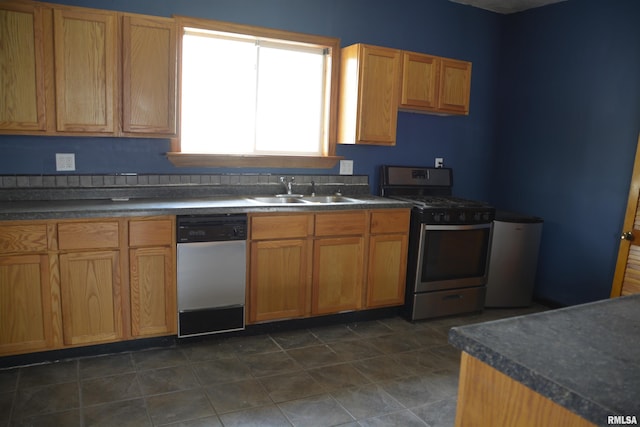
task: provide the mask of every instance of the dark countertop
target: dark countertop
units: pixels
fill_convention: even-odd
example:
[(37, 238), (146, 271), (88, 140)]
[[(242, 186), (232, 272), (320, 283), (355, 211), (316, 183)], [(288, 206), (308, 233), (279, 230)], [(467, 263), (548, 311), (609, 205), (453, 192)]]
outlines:
[(452, 328), (449, 333), (449, 340), (451, 344), (571, 411), (598, 425), (607, 425), (607, 415), (640, 415), (640, 295), (628, 296), (501, 320)]
[(78, 200), (56, 200), (38, 201), (32, 200), (0, 201), (0, 220), (23, 220), (103, 217), (204, 214), (258, 212), (282, 212), (365, 209), (410, 208), (411, 204), (391, 199), (368, 195), (366, 196), (346, 196), (357, 199), (355, 203), (311, 203), (277, 204), (260, 203), (252, 200), (250, 196), (231, 196), (156, 198), (133, 198), (129, 200), (94, 199)]

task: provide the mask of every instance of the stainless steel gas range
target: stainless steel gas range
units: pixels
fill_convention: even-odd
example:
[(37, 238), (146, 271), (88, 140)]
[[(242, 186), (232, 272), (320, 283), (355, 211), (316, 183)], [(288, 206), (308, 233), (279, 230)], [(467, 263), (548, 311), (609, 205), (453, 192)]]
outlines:
[(405, 312), (407, 318), (415, 320), (481, 311), (484, 305), (488, 268), (489, 252), (495, 208), (483, 202), (452, 197), (453, 177), (451, 168), (410, 167), (385, 165), (381, 167), (380, 194), (385, 197), (403, 200), (413, 204), (410, 229)]

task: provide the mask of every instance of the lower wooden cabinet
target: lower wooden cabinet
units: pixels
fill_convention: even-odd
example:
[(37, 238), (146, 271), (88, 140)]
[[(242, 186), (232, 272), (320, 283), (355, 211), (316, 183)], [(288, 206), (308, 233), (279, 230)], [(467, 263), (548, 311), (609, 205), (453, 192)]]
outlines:
[(293, 318), (305, 316), (308, 311), (308, 303), (310, 276), (310, 249), (308, 237), (313, 231), (313, 215), (296, 213), (292, 214), (251, 215), (249, 219), (250, 226), (248, 292), (247, 310), (249, 323), (280, 319)]
[(405, 279), (409, 221), (409, 209), (362, 210), (325, 212), (299, 214), (281, 214), (275, 213), (250, 215), (250, 239), (248, 297), (248, 323), (252, 323), (329, 314), (379, 307), (401, 305), (404, 301)]
[(128, 224), (129, 266), (130, 333), (134, 337), (142, 337), (177, 334), (177, 326), (175, 227), (175, 221), (168, 217), (130, 220)]
[(365, 240), (367, 229), (367, 210), (316, 213), (315, 218), (313, 264), (312, 299), (311, 315), (319, 315), (358, 310), (362, 308), (362, 292), (364, 284), (365, 246)]
[(406, 274), (410, 212), (405, 210), (381, 210), (372, 212), (371, 219), (369, 245), (368, 272), (367, 271), (368, 283), (366, 297), (366, 308), (372, 308), (404, 304), (406, 280)]
[(375, 235), (370, 237), (368, 271), (368, 285), (366, 299), (366, 307), (371, 308), (404, 304), (408, 241), (407, 234), (391, 234), (389, 235)]
[(171, 247), (151, 247), (130, 249), (130, 286), (131, 336), (138, 337), (175, 334), (177, 330), (176, 288), (174, 279), (175, 273), (175, 256)]
[(129, 219), (123, 218), (59, 221), (14, 221), (0, 224), (0, 356), (125, 340), (134, 338), (175, 334), (177, 328), (175, 266), (175, 218), (170, 216)]
[(314, 240), (312, 314), (320, 315), (348, 311), (359, 310), (362, 306), (363, 273), (364, 259), (364, 237), (358, 236), (351, 237), (325, 238)]
[(300, 317), (304, 316), (307, 310), (308, 282), (308, 250), (309, 244), (306, 239), (289, 239), (283, 240), (253, 241), (250, 246), (249, 303), (249, 322), (256, 322), (279, 319)]
[(49, 257), (44, 254), (27, 254), (23, 255), (0, 255), (0, 354), (9, 354), (43, 350), (53, 346), (52, 307), (49, 267)]
[(120, 266), (120, 255), (118, 251), (91, 251), (83, 252), (65, 253), (60, 255), (60, 284), (62, 299), (62, 312), (64, 344), (71, 345), (117, 341), (123, 337), (122, 316), (123, 312), (122, 301), (122, 290)]

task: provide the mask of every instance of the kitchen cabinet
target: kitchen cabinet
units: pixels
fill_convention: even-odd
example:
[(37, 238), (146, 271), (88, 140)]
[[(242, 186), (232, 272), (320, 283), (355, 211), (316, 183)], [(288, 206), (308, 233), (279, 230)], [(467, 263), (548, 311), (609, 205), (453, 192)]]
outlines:
[(153, 134), (164, 136), (176, 135), (176, 74), (177, 60), (176, 37), (176, 25), (174, 19), (134, 15), (124, 15), (122, 22), (122, 94), (122, 129), (125, 134)]
[(302, 317), (308, 312), (308, 301), (310, 277), (310, 243), (308, 237), (313, 231), (313, 214), (275, 214), (263, 216), (255, 215), (250, 216), (250, 240), (248, 298), (248, 322), (253, 323), (269, 320)]
[(342, 49), (341, 60), (338, 133), (338, 142), (344, 144), (354, 144), (395, 145), (396, 136), (398, 100), (400, 85), (400, 50), (362, 44), (355, 44)]
[(400, 210), (381, 210), (371, 212), (367, 279), (366, 308), (372, 308), (404, 304), (408, 243), (409, 222), (410, 212), (407, 208)]
[(46, 121), (45, 110), (44, 78), (43, 27), (41, 8), (32, 4), (10, 3), (2, 5), (0, 12), (0, 66), (0, 131), (10, 131), (16, 133), (27, 131), (38, 133), (45, 130)]
[(362, 305), (362, 297), (364, 266), (364, 253), (366, 226), (366, 211), (357, 211), (355, 212), (321, 213), (315, 214), (315, 224), (313, 262), (312, 301), (312, 314), (317, 315), (327, 314), (360, 309)]
[(289, 213), (250, 214), (250, 239), (248, 297), (248, 323), (324, 315), (364, 309), (402, 305), (404, 300), (410, 209), (382, 209), (378, 210), (348, 210), (293, 214)]
[(472, 64), (469, 62), (424, 54), (402, 51), (402, 76), (401, 95), (399, 101), (400, 110), (429, 112), (444, 114), (454, 114), (467, 115), (469, 111), (469, 105), (471, 74)]
[(119, 101), (117, 79), (118, 62), (117, 53), (118, 32), (117, 13), (105, 11), (68, 8), (54, 9), (54, 48), (55, 70), (56, 130), (62, 132), (82, 132), (115, 134)]
[(0, 2), (0, 40), (3, 46), (0, 56), (0, 133), (7, 134), (173, 137), (177, 134), (177, 33), (174, 19), (44, 3)]
[(129, 221), (130, 304), (131, 316), (131, 336), (136, 337), (142, 337), (158, 335), (169, 335), (177, 333), (177, 318), (175, 255), (175, 231), (174, 220), (168, 218)]
[(18, 221), (0, 223), (0, 355), (5, 355), (119, 341), (135, 338), (176, 334), (177, 328), (175, 263), (175, 216), (155, 216), (130, 218), (107, 218), (80, 220)]
[(60, 279), (64, 341), (65, 345), (88, 344), (113, 341), (123, 338), (123, 303), (122, 298), (123, 290), (120, 261), (120, 224), (116, 220), (95, 222), (72, 222), (58, 224), (58, 241), (60, 252)]
[(50, 258), (47, 253), (47, 225), (41, 223), (28, 225), (0, 225), (0, 355), (44, 350), (53, 346), (55, 329), (52, 320), (53, 307), (52, 290), (52, 278), (50, 272), (50, 264), (55, 264), (55, 259)]

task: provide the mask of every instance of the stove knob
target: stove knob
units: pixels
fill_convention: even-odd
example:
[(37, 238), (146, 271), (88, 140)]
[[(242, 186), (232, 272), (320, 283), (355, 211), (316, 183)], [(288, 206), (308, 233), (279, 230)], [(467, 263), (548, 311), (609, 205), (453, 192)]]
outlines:
[(439, 222), (441, 219), (441, 214), (437, 212), (433, 213), (432, 215), (434, 222)]
[(450, 222), (450, 215), (448, 213), (444, 213), (443, 216), (444, 223), (445, 222)]
[(473, 217), (473, 218), (475, 222), (479, 222), (481, 219), (481, 213), (477, 212), (476, 212)]
[(484, 219), (482, 220), (489, 221), (489, 217), (490, 217), (489, 213), (485, 212), (487, 213), (483, 213), (482, 217)]
[(459, 215), (459, 218), (460, 222), (465, 222), (466, 218), (466, 214), (463, 212), (462, 211)]

